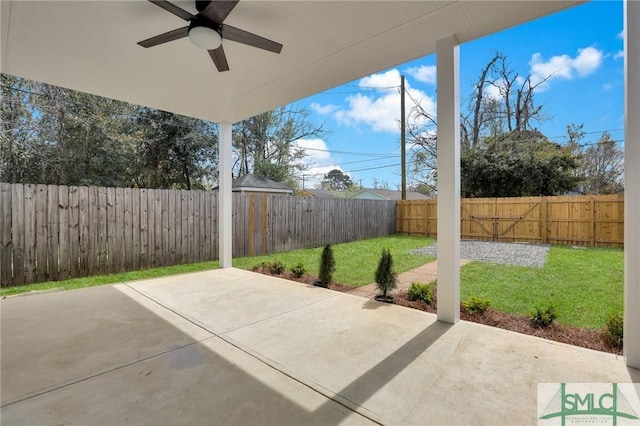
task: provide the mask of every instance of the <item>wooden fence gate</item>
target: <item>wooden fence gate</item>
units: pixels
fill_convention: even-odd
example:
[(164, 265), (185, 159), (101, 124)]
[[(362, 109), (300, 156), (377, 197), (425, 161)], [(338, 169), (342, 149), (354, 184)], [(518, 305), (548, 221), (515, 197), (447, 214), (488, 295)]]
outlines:
[(543, 202), (538, 198), (519, 198), (515, 199), (493, 198), (491, 199), (468, 199), (461, 203), (461, 233), (465, 238), (482, 240), (503, 241), (512, 241), (520, 239), (537, 239), (543, 234), (541, 227), (541, 207)]
[[(620, 195), (599, 195), (595, 196), (573, 196), (461, 199), (461, 238), (467, 239), (512, 242), (523, 242), (622, 247), (624, 242), (624, 197)], [(437, 237), (437, 200), (409, 200), (397, 202), (397, 232), (401, 233)]]

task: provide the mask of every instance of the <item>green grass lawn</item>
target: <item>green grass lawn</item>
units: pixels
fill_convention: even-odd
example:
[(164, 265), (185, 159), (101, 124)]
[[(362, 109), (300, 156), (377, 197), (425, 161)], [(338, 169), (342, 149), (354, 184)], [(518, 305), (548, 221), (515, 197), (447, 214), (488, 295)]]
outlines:
[(20, 286), (8, 287), (0, 289), (0, 295), (5, 296), (34, 291), (42, 291), (52, 289), (61, 289), (68, 290), (101, 285), (119, 283), (125, 281), (131, 281), (190, 272), (194, 272), (218, 268), (219, 265), (217, 261), (192, 264), (178, 265), (145, 270), (114, 274), (71, 279), (69, 280), (44, 282)]
[(598, 248), (576, 249), (565, 246), (552, 246), (544, 268), (535, 268), (508, 266), (476, 262), (464, 266), (461, 271), (461, 300), (476, 295), (490, 298), (495, 309), (507, 312), (528, 315), (537, 304), (544, 308), (551, 303), (556, 306), (558, 323), (593, 329), (600, 329), (604, 326), (607, 316), (613, 312), (621, 312), (623, 308), (623, 250)]
[[(408, 254), (409, 250), (431, 244), (436, 241), (430, 238), (401, 235), (394, 235), (384, 237), (333, 245), (334, 256), (336, 260), (336, 271), (334, 275), (334, 280), (347, 285), (361, 286), (373, 283), (375, 272), (383, 247), (389, 248), (393, 257), (395, 270), (399, 273), (412, 269), (434, 260), (431, 256)], [(266, 256), (239, 258), (233, 260), (233, 267), (249, 270), (264, 261), (272, 261), (277, 260), (283, 262), (288, 270), (300, 261), (309, 273), (317, 276), (322, 248), (298, 250)]]
[[(412, 236), (395, 235), (391, 236), (333, 245), (337, 268), (334, 279), (343, 283), (353, 285), (363, 285), (372, 283), (377, 263), (383, 247), (388, 247), (394, 257), (395, 267), (398, 272), (409, 270), (433, 260), (433, 257), (407, 254), (408, 250), (421, 247), (433, 243), (434, 239)], [(4, 296), (33, 291), (39, 291), (51, 289), (63, 289), (67, 290), (176, 274), (201, 271), (218, 268), (218, 261), (181, 265), (109, 275), (80, 278), (62, 281), (56, 281), (4, 288), (0, 289), (0, 295)], [(271, 261), (278, 260), (282, 262), (289, 268), (301, 261), (310, 274), (317, 274), (322, 248), (299, 250), (265, 256), (241, 258), (232, 260), (234, 268), (249, 269), (263, 261)]]
[[(594, 329), (602, 328), (609, 313), (623, 310), (623, 251), (619, 249), (602, 249), (596, 248), (578, 249), (562, 246), (552, 246), (544, 268), (518, 267), (476, 262), (472, 262), (461, 269), (461, 299), (464, 300), (474, 295), (490, 298), (495, 309), (502, 311), (527, 315), (538, 305), (542, 307), (552, 304), (556, 306), (559, 323)], [(393, 256), (396, 271), (400, 273), (434, 260), (433, 257), (408, 254), (409, 250), (433, 243), (434, 239), (412, 236), (395, 235), (386, 237), (333, 245), (337, 268), (334, 279), (344, 284), (358, 286), (372, 283), (381, 252), (384, 247), (389, 248)], [(54, 288), (72, 289), (218, 268), (218, 262), (205, 262), (117, 274), (2, 288), (0, 294), (4, 296), (37, 290), (45, 290)], [(233, 266), (249, 270), (264, 261), (280, 261), (290, 268), (301, 262), (310, 274), (317, 274), (322, 247), (263, 256), (233, 259)]]

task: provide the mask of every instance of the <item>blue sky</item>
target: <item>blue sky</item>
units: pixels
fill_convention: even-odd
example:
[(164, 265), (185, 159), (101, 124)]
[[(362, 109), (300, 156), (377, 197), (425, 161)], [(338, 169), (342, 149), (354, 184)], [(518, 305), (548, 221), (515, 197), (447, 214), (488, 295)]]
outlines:
[[(549, 118), (538, 127), (551, 140), (562, 143), (566, 141), (566, 126), (571, 123), (584, 125), (586, 136), (582, 143), (595, 142), (605, 130), (622, 143), (623, 135), (623, 7), (621, 1), (595, 1), (461, 45), (460, 50), (460, 81), (461, 99), (467, 99), (482, 68), (497, 50), (507, 56), (514, 70), (521, 76), (532, 75), (533, 80), (553, 74), (536, 92), (536, 98)], [(435, 91), (435, 55), (430, 55), (363, 78), (296, 102), (294, 106), (303, 106), (311, 111), (311, 120), (321, 123), (331, 133), (322, 139), (300, 141), (300, 146), (308, 148), (306, 162), (310, 168), (305, 174), (305, 187), (314, 187), (327, 171), (336, 168), (348, 173), (355, 182), (371, 188), (375, 179), (388, 183), (391, 189), (398, 189), (400, 182), (399, 132), (400, 98), (398, 88), (401, 74), (406, 76), (407, 88), (412, 98), (421, 99), (422, 106), (434, 113), (437, 103)], [(405, 103), (408, 111), (412, 102), (408, 96)]]

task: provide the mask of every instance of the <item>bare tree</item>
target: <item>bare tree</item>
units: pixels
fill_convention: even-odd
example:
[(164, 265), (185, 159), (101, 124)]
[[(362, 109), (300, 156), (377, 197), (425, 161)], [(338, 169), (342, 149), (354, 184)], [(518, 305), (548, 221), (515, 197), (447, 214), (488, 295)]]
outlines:
[(592, 194), (612, 194), (621, 191), (624, 187), (623, 177), (624, 171), (624, 156), (623, 152), (612, 138), (609, 133), (604, 132), (597, 143), (588, 147), (584, 152), (584, 156), (580, 168), (584, 184), (584, 192)]

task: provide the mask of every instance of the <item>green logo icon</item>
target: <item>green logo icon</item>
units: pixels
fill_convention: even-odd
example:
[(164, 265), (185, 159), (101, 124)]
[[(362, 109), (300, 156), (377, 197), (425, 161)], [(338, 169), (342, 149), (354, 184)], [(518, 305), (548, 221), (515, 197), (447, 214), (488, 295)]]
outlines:
[(556, 418), (560, 418), (562, 426), (565, 426), (568, 417), (577, 416), (581, 416), (581, 420), (588, 423), (596, 420), (593, 416), (598, 416), (600, 421), (605, 420), (600, 416), (608, 416), (612, 421), (614, 426), (616, 426), (619, 418), (623, 418), (633, 420), (639, 420), (638, 415), (616, 383), (612, 384), (611, 392), (593, 392), (573, 393), (567, 392), (566, 383), (561, 383), (559, 388), (549, 402), (539, 418), (541, 420)]

